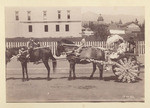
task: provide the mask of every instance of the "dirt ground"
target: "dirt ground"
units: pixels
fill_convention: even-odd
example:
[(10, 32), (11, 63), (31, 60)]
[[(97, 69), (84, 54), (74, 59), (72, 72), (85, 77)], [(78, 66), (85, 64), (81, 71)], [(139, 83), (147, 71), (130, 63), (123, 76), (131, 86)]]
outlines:
[[(108, 71), (104, 71), (104, 80), (99, 80), (99, 75), (98, 68), (94, 75), (94, 78), (91, 80), (89, 80), (89, 77), (92, 71), (92, 64), (82, 65), (77, 65), (76, 68), (76, 73), (77, 79), (75, 80), (68, 80), (69, 72), (69, 63), (66, 61), (59, 61), (57, 62), (58, 64), (56, 73), (53, 73), (51, 68), (51, 76), (52, 80), (48, 81), (46, 80), (47, 72), (43, 64), (35, 65), (31, 64), (33, 63), (28, 63), (28, 71), (30, 80), (28, 81), (22, 82), (22, 75), (21, 66), (20, 62), (14, 60), (9, 63), (8, 64), (6, 70), (6, 94), (7, 102), (84, 102), (104, 102), (102, 101), (109, 102), (111, 101), (116, 102), (127, 102), (131, 101), (140, 102), (144, 102), (144, 68), (141, 69), (141, 73), (139, 77), (141, 79), (137, 82), (133, 83), (124, 83), (116, 82), (115, 79), (116, 78), (113, 73), (114, 72)], [(50, 62), (49, 64), (52, 67)]]

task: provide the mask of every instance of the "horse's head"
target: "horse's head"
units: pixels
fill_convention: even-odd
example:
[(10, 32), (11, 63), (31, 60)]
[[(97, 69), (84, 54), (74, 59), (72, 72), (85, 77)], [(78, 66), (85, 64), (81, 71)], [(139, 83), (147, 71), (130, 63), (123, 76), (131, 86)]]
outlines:
[(6, 59), (5, 57), (6, 61), (6, 64), (11, 61), (9, 60), (11, 59), (13, 55), (10, 53), (8, 49), (6, 49), (5, 55)]
[[(6, 49), (5, 55), (6, 59), (6, 64), (12, 60), (10, 59), (14, 56), (15, 56), (19, 54), (19, 49), (23, 47), (19, 47), (17, 48), (10, 48)], [(24, 48), (25, 48), (25, 47), (24, 46)]]
[(64, 46), (63, 46), (61, 41), (58, 41), (57, 43), (56, 56), (60, 56), (63, 51), (64, 53)]
[(5, 54), (6, 60), (6, 64), (11, 61), (11, 59), (13, 56), (18, 54), (18, 51), (14, 48), (9, 48), (11, 49), (6, 49), (6, 56)]
[[(69, 44), (75, 44), (73, 42), (65, 39), (61, 39), (63, 40), (57, 42), (56, 56), (60, 56), (63, 52), (67, 52), (68, 48), (69, 50), (70, 48)], [(67, 45), (68, 45), (68, 46), (67, 47)]]

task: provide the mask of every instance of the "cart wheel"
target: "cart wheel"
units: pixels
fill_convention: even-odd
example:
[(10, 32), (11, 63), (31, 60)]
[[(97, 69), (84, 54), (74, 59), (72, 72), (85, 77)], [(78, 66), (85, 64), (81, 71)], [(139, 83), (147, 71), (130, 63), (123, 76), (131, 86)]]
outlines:
[(130, 82), (135, 82), (138, 77), (140, 72), (140, 68), (139, 64), (138, 64), (135, 56), (130, 56), (128, 57), (124, 57), (116, 61), (118, 62), (114, 63), (116, 64), (112, 66), (112, 69), (114, 73), (117, 77), (119, 81), (123, 82), (132, 83)]

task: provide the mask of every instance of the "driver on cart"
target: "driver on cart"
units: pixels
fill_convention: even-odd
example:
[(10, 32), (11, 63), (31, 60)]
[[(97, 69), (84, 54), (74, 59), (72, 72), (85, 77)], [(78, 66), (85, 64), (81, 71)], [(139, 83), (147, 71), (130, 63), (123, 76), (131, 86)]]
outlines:
[(81, 44), (77, 50), (75, 51), (76, 53), (76, 55), (80, 55), (80, 52), (85, 45), (86, 43), (85, 38), (82, 38), (81, 43)]

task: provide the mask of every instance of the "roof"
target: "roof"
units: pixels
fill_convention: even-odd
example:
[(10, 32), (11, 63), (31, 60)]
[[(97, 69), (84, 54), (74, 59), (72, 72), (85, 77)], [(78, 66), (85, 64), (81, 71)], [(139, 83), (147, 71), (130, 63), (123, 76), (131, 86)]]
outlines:
[(139, 26), (137, 23), (133, 22), (128, 22), (126, 23), (121, 25), (121, 27), (126, 27), (131, 24), (135, 24), (135, 25)]
[[(134, 32), (139, 32), (141, 30), (138, 24), (134, 22), (129, 22), (124, 24), (123, 23), (122, 27), (126, 27), (126, 31), (127, 30)], [(135, 24), (137, 26), (133, 27), (127, 27), (132, 24)]]
[[(140, 31), (140, 28), (138, 24), (134, 22), (128, 22), (124, 24), (112, 23), (109, 25), (109, 30), (125, 30), (136, 31)], [(133, 27), (131, 28), (132, 27), (128, 28), (128, 26), (132, 24), (134, 24), (138, 27)]]
[(110, 34), (125, 34), (125, 30), (110, 30)]
[(86, 30), (82, 32), (82, 35), (91, 36), (89, 35), (94, 35), (94, 32), (88, 28), (86, 29), (84, 29)]
[(103, 16), (102, 18), (101, 13), (97, 20), (98, 21), (104, 21)]
[(109, 25), (109, 29), (118, 30), (124, 30), (124, 28), (120, 26), (122, 25), (116, 23), (112, 23)]

